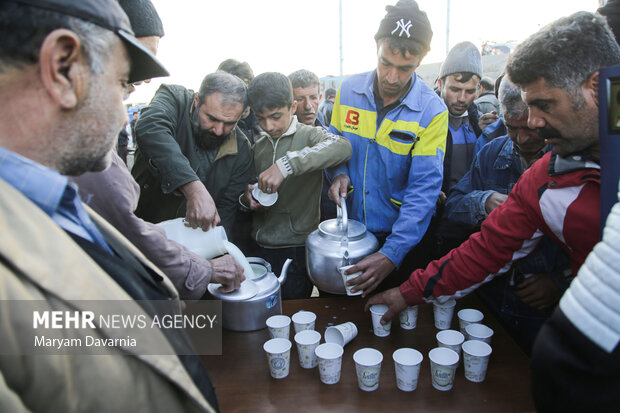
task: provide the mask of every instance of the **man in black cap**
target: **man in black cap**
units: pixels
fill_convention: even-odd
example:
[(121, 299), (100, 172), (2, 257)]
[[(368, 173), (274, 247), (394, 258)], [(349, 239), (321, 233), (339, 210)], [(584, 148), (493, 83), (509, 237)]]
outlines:
[[(146, 356), (129, 346), (108, 348), (109, 352), (96, 357), (81, 356), (70, 350), (48, 349), (38, 351), (27, 326), (33, 326), (33, 313), (21, 311), (14, 303), (37, 300), (43, 313), (85, 311), (89, 300), (112, 300), (121, 311), (130, 309), (147, 316), (133, 299), (157, 299), (178, 303), (178, 294), (170, 281), (108, 223), (81, 203), (75, 186), (64, 176), (105, 169), (110, 163), (110, 153), (120, 129), (127, 121), (122, 99), (128, 83), (169, 74), (149, 51), (134, 36), (127, 17), (115, 0), (12, 0), (3, 2), (0, 13), (0, 96), (8, 104), (0, 113), (0, 220), (2, 227), (0, 246), (0, 296), (12, 299), (0, 302), (2, 317), (0, 325), (0, 403), (2, 411), (64, 412), (73, 411), (214, 411), (207, 399), (212, 390), (202, 367), (181, 356)], [(116, 328), (103, 329), (97, 324), (80, 329), (57, 329), (43, 334), (83, 341), (89, 337), (113, 340), (120, 332)], [(136, 329), (131, 332), (136, 341), (162, 345), (172, 353), (184, 336), (173, 337), (159, 330)]]
[[(225, 290), (232, 290), (239, 287), (243, 277), (243, 270), (228, 254), (212, 260), (206, 260), (166, 237), (164, 230), (154, 224), (138, 218), (134, 213), (139, 199), (140, 189), (125, 165), (117, 154), (112, 154), (112, 163), (105, 171), (85, 173), (71, 178), (79, 187), (79, 193), (84, 202), (109, 222), (139, 249), (144, 255), (167, 275), (176, 287), (182, 299), (200, 299), (205, 293), (209, 282), (221, 283)], [(150, 0), (122, 0), (118, 3), (125, 10), (136, 33), (137, 38), (155, 54), (159, 40), (163, 33), (163, 27), (158, 15)], [(135, 88), (131, 84), (127, 93)]]
[[(364, 271), (362, 275), (350, 282), (356, 290), (363, 290), (365, 296), (376, 288), (394, 269), (399, 268), (405, 257), (420, 241), (424, 235), (434, 211), (442, 184), (442, 168), (448, 124), (448, 112), (444, 103), (414, 72), (430, 48), (432, 33), (430, 23), (425, 13), (419, 10), (417, 3), (411, 0), (401, 0), (394, 6), (386, 6), (387, 12), (375, 36), (378, 61), (376, 70), (350, 77), (343, 82), (333, 108), (330, 132), (345, 136), (353, 145), (353, 156), (349, 162), (330, 172), (333, 182), (329, 192), (330, 198), (339, 204), (339, 197), (346, 197), (350, 217), (364, 223), (368, 229), (380, 239), (381, 250), (365, 258), (346, 272)], [(406, 271), (389, 278), (387, 284), (397, 285), (408, 275)]]

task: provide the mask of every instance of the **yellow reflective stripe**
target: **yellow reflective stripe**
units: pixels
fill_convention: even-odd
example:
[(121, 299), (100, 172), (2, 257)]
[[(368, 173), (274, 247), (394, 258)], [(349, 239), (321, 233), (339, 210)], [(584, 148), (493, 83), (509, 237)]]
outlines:
[(338, 113), (336, 117), (337, 122), (336, 126), (341, 133), (349, 132), (368, 139), (374, 139), (375, 135), (377, 115), (376, 112), (361, 109), (349, 106), (335, 106), (333, 111)]
[(402, 205), (402, 202), (400, 202), (394, 199), (395, 198), (390, 198), (390, 201), (395, 205), (399, 207), (403, 206)]
[(386, 118), (382, 123), (377, 135), (377, 143), (386, 148), (391, 152), (400, 155), (408, 155), (410, 152), (414, 142), (406, 143), (397, 141), (390, 138), (390, 133), (395, 130), (411, 132), (414, 135), (411, 137), (418, 137), (423, 129), (418, 122), (398, 120), (396, 122)]
[(448, 130), (448, 110), (445, 111), (435, 116), (427, 128), (422, 128), (419, 134), (420, 140), (414, 148), (412, 156), (435, 156), (437, 153), (437, 149), (440, 149), (445, 156), (446, 145), (446, 141)]
[(341, 111), (339, 110), (340, 106), (340, 97), (341, 89), (339, 86), (338, 90), (336, 98), (335, 98), (331, 121), (331, 126), (334, 126), (341, 134), (342, 130), (340, 125), (341, 123)]
[(354, 191), (354, 187), (351, 185), (349, 185), (347, 194), (351, 194)]

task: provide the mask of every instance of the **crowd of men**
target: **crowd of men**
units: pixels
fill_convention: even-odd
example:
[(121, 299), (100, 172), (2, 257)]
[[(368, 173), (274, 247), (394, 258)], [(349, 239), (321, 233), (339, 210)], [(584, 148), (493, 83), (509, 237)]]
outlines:
[[(586, 260), (599, 240), (600, 175), (599, 130), (599, 69), (620, 64), (620, 48), (604, 16), (583, 11), (560, 19), (534, 33), (510, 55), (504, 74), (497, 79), (484, 78), (480, 52), (470, 41), (456, 44), (443, 62), (434, 90), (415, 73), (429, 50), (433, 32), (428, 17), (413, 0), (401, 0), (387, 9), (375, 36), (377, 68), (345, 79), (338, 90), (326, 90), (322, 105), (319, 77), (304, 68), (287, 75), (272, 72), (255, 75), (248, 64), (229, 58), (203, 80), (198, 91), (164, 83), (131, 125), (137, 147), (133, 170), (127, 170), (124, 98), (136, 82), (169, 74), (155, 56), (164, 27), (150, 0), (7, 0), (0, 10), (0, 96), (10, 103), (0, 111), (0, 215), (3, 231), (0, 243), (0, 295), (5, 300), (40, 300), (48, 309), (67, 310), (79, 307), (81, 300), (170, 300), (203, 299), (209, 283), (220, 283), (224, 292), (238, 289), (245, 278), (242, 267), (228, 255), (206, 259), (168, 239), (156, 223), (181, 216), (197, 231), (221, 225), (244, 253), (265, 258), (278, 274), (286, 258), (294, 259), (282, 291), (283, 299), (311, 297), (312, 285), (306, 272), (304, 241), (322, 220), (335, 217), (335, 206), (345, 199), (350, 218), (361, 222), (379, 239), (379, 249), (346, 271), (362, 274), (349, 282), (354, 292), (362, 290), (366, 308), (379, 302), (389, 307), (381, 322), (387, 322), (408, 306), (457, 298), (476, 291), (532, 359), (534, 400), (539, 411), (617, 411), (620, 380), (620, 270), (596, 271), (590, 262), (610, 256), (603, 244)], [(64, 354), (39, 357), (10, 355), (29, 345), (20, 326), (31, 323), (28, 317), (1, 300), (0, 411), (88, 411), (218, 411), (217, 398), (204, 366), (196, 356), (145, 356), (120, 348), (106, 356), (86, 357)], [(145, 340), (165, 341), (173, 348), (188, 341), (183, 331), (174, 336), (143, 332)], [(273, 206), (262, 206), (253, 195), (255, 190), (279, 196)], [(613, 16), (617, 2), (612, 1), (599, 14)], [(108, 333), (93, 327), (86, 333), (103, 336)]]

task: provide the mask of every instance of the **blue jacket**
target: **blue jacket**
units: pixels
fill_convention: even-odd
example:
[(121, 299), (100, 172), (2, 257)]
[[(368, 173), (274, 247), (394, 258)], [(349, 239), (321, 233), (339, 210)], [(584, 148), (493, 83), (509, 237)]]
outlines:
[(503, 116), (500, 116), (500, 118), (486, 127), (478, 138), (474, 151), (476, 154), (480, 151), (484, 145), (497, 138), (508, 134), (503, 121)]
[(452, 187), (445, 205), (445, 215), (448, 219), (470, 225), (479, 225), (487, 216), (485, 205), (487, 199), (494, 191), (507, 195), (519, 178), (522, 172), (518, 159), (513, 155), (513, 143), (507, 134), (495, 139), (483, 147), (475, 157), (470, 169), (456, 185)]
[(415, 73), (408, 92), (397, 105), (388, 112), (380, 123), (373, 93), (374, 71), (351, 76), (343, 82), (336, 98), (332, 115), (330, 132), (345, 136), (351, 143), (354, 152), (350, 161), (329, 171), (331, 179), (340, 174), (349, 176), (353, 187), (346, 201), (350, 217), (364, 223), (369, 231), (380, 237), (388, 236), (380, 251), (398, 267), (407, 253), (418, 244), (425, 233), (433, 213), (442, 184), (443, 164), (448, 126), (448, 111), (442, 100)]
[[(465, 176), (450, 191), (445, 207), (445, 213), (448, 219), (470, 225), (479, 226), (487, 216), (485, 205), (487, 199), (493, 192), (497, 192), (508, 195), (522, 174), (520, 163), (513, 150), (513, 143), (507, 134), (485, 145), (475, 157), (472, 166)], [(518, 267), (523, 273), (552, 272), (560, 270), (567, 266), (568, 258), (557, 245), (546, 237), (536, 249), (536, 250), (526, 257), (518, 261)], [(566, 281), (561, 273), (552, 275), (558, 285)], [(567, 284), (560, 287), (566, 288)]]

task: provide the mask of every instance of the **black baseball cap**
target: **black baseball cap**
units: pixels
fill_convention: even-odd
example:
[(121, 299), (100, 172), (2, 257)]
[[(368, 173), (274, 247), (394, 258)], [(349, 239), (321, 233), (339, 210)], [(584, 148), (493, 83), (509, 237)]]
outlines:
[(8, 0), (33, 7), (43, 9), (78, 18), (114, 32), (122, 39), (127, 49), (131, 63), (129, 78), (130, 83), (141, 81), (160, 76), (168, 76), (169, 72), (165, 68), (157, 59), (134, 35), (129, 19), (119, 4), (117, 0)]

